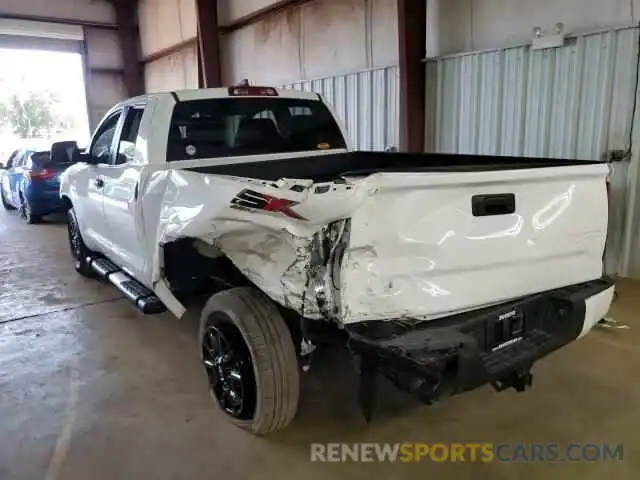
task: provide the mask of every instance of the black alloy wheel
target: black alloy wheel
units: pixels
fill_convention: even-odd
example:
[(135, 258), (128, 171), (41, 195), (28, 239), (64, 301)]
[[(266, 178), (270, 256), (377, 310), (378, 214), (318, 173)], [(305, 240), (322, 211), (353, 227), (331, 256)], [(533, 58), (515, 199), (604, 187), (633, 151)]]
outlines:
[(79, 226), (72, 208), (67, 212), (68, 218), (67, 224), (68, 230), (68, 238), (71, 256), (74, 262), (74, 269), (81, 275), (90, 278), (94, 276), (93, 270), (87, 262), (87, 257), (90, 253), (83, 241)]
[(74, 261), (74, 265), (76, 269), (80, 268), (80, 264), (82, 259), (83, 252), (82, 251), (82, 240), (80, 234), (79, 228), (74, 218), (70, 218), (68, 222), (68, 234), (70, 249), (71, 254)]
[(256, 407), (256, 383), (250, 351), (239, 329), (232, 323), (222, 318), (212, 317), (207, 325), (201, 341), (202, 357), (209, 381), (209, 388), (222, 409), (229, 415), (240, 420), (248, 420), (253, 417)]
[(296, 349), (290, 329), (273, 301), (261, 292), (251, 287), (236, 287), (212, 294), (201, 311), (198, 337), (198, 346), (205, 369), (210, 393), (218, 411), (224, 414), (231, 423), (256, 435), (266, 435), (285, 428), (294, 419), (298, 405), (300, 388), (299, 367)]

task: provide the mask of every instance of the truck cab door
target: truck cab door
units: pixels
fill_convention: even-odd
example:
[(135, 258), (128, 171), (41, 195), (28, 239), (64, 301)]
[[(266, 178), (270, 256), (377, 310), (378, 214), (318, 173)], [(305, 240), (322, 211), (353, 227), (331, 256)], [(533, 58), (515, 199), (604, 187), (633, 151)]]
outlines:
[(117, 133), (121, 127), (122, 115), (122, 109), (114, 112), (100, 123), (92, 139), (88, 152), (97, 159), (97, 164), (85, 164), (75, 183), (76, 193), (80, 201), (74, 205), (78, 215), (79, 223), (83, 238), (88, 248), (105, 254), (109, 253), (110, 249), (111, 236), (105, 221), (103, 205), (104, 173), (110, 169), (115, 157), (117, 146)]
[(144, 104), (126, 106), (123, 115), (124, 121), (121, 129), (117, 132), (116, 149), (112, 164), (102, 169), (100, 173), (104, 183), (103, 190), (103, 202), (105, 226), (113, 237), (109, 239), (107, 255), (122, 268), (145, 284), (144, 271), (146, 257), (141, 248), (142, 222), (136, 221), (139, 216), (139, 206), (138, 197), (141, 172), (145, 165), (145, 160), (137, 146), (138, 132), (145, 108)]

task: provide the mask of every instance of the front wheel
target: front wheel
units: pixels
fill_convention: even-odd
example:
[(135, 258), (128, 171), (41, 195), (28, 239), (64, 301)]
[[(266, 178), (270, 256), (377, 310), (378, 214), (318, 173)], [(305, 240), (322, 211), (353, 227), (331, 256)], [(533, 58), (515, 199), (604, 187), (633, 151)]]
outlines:
[(68, 223), (68, 235), (70, 250), (74, 263), (75, 270), (81, 275), (87, 277), (93, 277), (93, 270), (87, 262), (87, 258), (89, 251), (83, 241), (75, 213), (72, 208), (67, 211)]
[(34, 215), (28, 201), (24, 199), (21, 194), (20, 198), (19, 215), (25, 220), (27, 224), (36, 224), (42, 222), (42, 216), (38, 215)]
[(230, 289), (216, 294), (209, 299), (202, 312), (199, 331), (199, 342), (202, 360), (208, 377), (210, 392), (218, 409), (228, 417), (232, 423), (257, 435), (265, 435), (286, 427), (293, 419), (297, 410), (299, 395), (299, 372), (296, 351), (289, 329), (273, 302), (254, 288), (243, 287)]

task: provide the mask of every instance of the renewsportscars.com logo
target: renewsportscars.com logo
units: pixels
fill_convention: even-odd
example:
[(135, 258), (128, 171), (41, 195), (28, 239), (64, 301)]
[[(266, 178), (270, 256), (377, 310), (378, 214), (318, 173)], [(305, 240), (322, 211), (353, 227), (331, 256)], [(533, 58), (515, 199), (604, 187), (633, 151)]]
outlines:
[(549, 443), (420, 443), (313, 443), (310, 446), (310, 458), (312, 462), (380, 462), (401, 462), (405, 463), (427, 461), (442, 463), (471, 463), (476, 462), (485, 463), (500, 462), (504, 463), (563, 462), (589, 462), (622, 461), (624, 457), (624, 448), (622, 444), (571, 443), (565, 444)]

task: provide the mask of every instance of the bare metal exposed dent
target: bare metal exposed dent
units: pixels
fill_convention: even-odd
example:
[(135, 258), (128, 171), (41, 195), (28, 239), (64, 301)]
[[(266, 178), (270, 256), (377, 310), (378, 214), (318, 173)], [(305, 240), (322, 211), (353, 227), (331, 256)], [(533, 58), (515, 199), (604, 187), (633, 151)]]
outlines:
[[(463, 173), (384, 172), (321, 183), (288, 178), (275, 182), (175, 170), (167, 172), (166, 186), (162, 195), (157, 241), (160, 245), (183, 237), (196, 238), (225, 254), (248, 279), (275, 301), (310, 318), (329, 318), (344, 324), (399, 318), (429, 320), (551, 289), (591, 280), (601, 275), (607, 216), (606, 192), (601, 187), (606, 165), (588, 165), (547, 168), (503, 170)], [(513, 192), (519, 200), (517, 213), (479, 220), (471, 213), (470, 198), (480, 188), (491, 193)], [(540, 222), (539, 212), (566, 192), (571, 192), (550, 223)], [(290, 211), (251, 206), (259, 196), (284, 203)], [(556, 269), (552, 278), (547, 273), (551, 262)], [(160, 276), (160, 267), (153, 271), (155, 282)], [(522, 281), (513, 281), (516, 267)]]
[[(251, 281), (273, 300), (309, 318), (316, 319), (324, 318), (339, 319), (340, 313), (337, 284), (332, 275), (336, 270), (335, 257), (339, 246), (347, 236), (348, 221), (343, 219), (353, 207), (354, 201), (359, 195), (354, 195), (351, 184), (328, 182), (317, 184), (307, 180), (285, 179), (274, 182), (243, 178), (216, 178), (217, 192), (215, 201), (202, 202), (202, 196), (214, 194), (207, 182), (207, 175), (183, 171), (169, 172), (168, 184), (163, 203), (160, 222), (159, 245), (187, 237), (196, 238), (196, 248), (203, 255), (213, 258), (224, 254)], [(305, 221), (298, 220), (276, 213), (229, 208), (240, 183), (259, 189), (264, 192), (284, 196), (298, 202), (296, 211), (305, 212)], [(227, 181), (230, 186), (227, 192), (224, 187)]]

